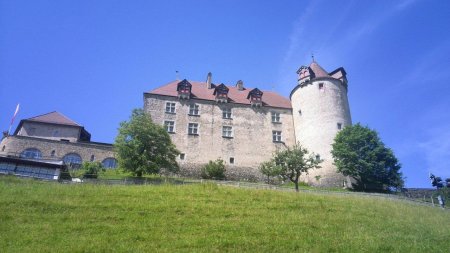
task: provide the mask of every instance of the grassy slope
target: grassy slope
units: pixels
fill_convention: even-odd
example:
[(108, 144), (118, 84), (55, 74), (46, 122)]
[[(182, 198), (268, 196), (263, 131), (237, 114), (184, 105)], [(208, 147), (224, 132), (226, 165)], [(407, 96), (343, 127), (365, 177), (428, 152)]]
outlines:
[(162, 251), (210, 252), (235, 251), (272, 252), (302, 251), (313, 252), (373, 252), (390, 251), (413, 252), (447, 252), (450, 247), (450, 212), (396, 201), (382, 200), (377, 198), (349, 196), (330, 196), (301, 193), (238, 189), (213, 185), (112, 186), (83, 184), (71, 185), (0, 177), (0, 252), (59, 252)]

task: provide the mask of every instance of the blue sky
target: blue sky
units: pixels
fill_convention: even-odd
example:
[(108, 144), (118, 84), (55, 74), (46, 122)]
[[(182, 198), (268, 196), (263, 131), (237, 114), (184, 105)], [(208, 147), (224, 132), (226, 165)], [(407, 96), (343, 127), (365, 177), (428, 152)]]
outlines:
[(9, 1), (0, 1), (0, 129), (7, 129), (17, 103), (22, 106), (14, 126), (22, 119), (57, 110), (83, 125), (91, 132), (94, 141), (113, 142), (120, 121), (128, 119), (131, 109), (143, 106), (143, 93), (176, 78), (175, 71), (179, 71), (180, 78), (203, 81), (210, 70), (213, 74), (213, 81), (234, 84), (241, 78), (246, 86), (277, 91), (287, 97), (296, 82), (296, 71), (299, 66), (309, 64), (313, 52), (318, 63), (329, 72), (343, 65), (349, 75), (349, 97), (353, 122), (360, 122), (378, 131), (385, 144), (392, 148), (402, 164), (408, 187), (429, 187), (428, 173), (432, 172), (443, 177), (450, 177), (450, 2), (436, 0), (367, 1), (164, 1)]

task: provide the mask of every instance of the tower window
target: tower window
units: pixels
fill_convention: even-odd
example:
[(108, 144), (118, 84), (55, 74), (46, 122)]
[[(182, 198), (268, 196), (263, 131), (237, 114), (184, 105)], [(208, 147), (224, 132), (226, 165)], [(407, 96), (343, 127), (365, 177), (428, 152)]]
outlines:
[(282, 140), (281, 135), (281, 131), (272, 131), (273, 142), (281, 142)]
[(319, 83), (319, 90), (323, 90), (324, 86), (324, 83)]
[(280, 113), (276, 112), (271, 112), (271, 118), (273, 123), (280, 123)]
[(2, 152), (5, 150), (6, 146), (4, 145), (2, 148)]
[(222, 133), (222, 135), (223, 137), (232, 138), (232, 127), (230, 126), (223, 126)]
[(189, 104), (189, 115), (191, 115), (198, 116), (199, 114), (199, 105), (195, 104), (191, 104), (190, 106)]
[(198, 135), (198, 123), (189, 123), (188, 126), (188, 134), (191, 135)]
[(174, 102), (166, 102), (165, 112), (168, 113), (175, 113), (175, 109), (176, 105)]
[(174, 132), (175, 127), (174, 129), (175, 122), (173, 121), (164, 121), (164, 126), (167, 132), (170, 133), (174, 133), (175, 131)]
[(225, 119), (231, 119), (232, 117), (232, 115), (231, 108), (224, 108), (222, 111), (222, 117)]
[(181, 153), (180, 156), (180, 160), (184, 160), (185, 158), (185, 153)]
[(337, 123), (337, 129), (340, 130), (342, 129), (342, 123)]
[(92, 163), (94, 161), (95, 157), (94, 155), (91, 155), (90, 160)]
[(229, 163), (232, 164), (234, 164), (235, 160), (234, 157), (230, 157), (229, 159)]
[(319, 154), (318, 153), (315, 157), (316, 161), (320, 161), (321, 159)]
[(298, 111), (299, 115), (302, 115), (302, 112), (300, 108)]

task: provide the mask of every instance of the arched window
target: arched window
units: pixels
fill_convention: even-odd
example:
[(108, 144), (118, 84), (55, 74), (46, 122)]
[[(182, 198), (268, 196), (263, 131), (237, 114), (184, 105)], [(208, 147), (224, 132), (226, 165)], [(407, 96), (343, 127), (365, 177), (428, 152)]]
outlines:
[(82, 159), (81, 156), (75, 153), (70, 153), (66, 155), (65, 155), (63, 159), (64, 163), (69, 164), (80, 164), (82, 163)]
[(117, 166), (117, 160), (114, 158), (107, 158), (105, 159), (104, 159), (102, 163), (103, 167), (108, 168), (116, 168)]
[(36, 159), (40, 159), (42, 158), (42, 154), (41, 151), (35, 148), (28, 148), (23, 151), (20, 156), (23, 158)]

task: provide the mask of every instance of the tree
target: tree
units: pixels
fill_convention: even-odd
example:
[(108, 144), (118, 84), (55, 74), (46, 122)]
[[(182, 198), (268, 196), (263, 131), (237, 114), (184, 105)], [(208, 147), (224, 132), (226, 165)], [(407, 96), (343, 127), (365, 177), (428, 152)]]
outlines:
[(134, 109), (129, 121), (120, 122), (119, 133), (115, 140), (114, 146), (118, 157), (119, 166), (125, 170), (131, 172), (140, 178), (143, 174), (158, 174), (162, 168), (170, 172), (174, 172), (178, 171), (179, 167), (176, 161), (179, 152), (171, 141), (170, 136), (164, 128), (152, 122), (151, 117), (141, 109)]
[(337, 134), (332, 145), (332, 154), (337, 170), (347, 176), (352, 177), (356, 182), (352, 184), (354, 189), (364, 191), (387, 191), (391, 188), (397, 188), (402, 187), (404, 182), (400, 170), (401, 166), (391, 149), (387, 148), (378, 136), (377, 132), (367, 127), (363, 127), (359, 123), (355, 125), (346, 127)]
[(207, 179), (217, 179), (222, 180), (220, 179), (225, 179), (225, 168), (224, 161), (220, 158), (215, 161), (209, 161), (209, 163), (202, 167), (201, 172), (201, 174), (202, 178)]
[(280, 176), (288, 179), (295, 184), (296, 191), (299, 191), (299, 178), (302, 173), (308, 174), (308, 170), (316, 168), (320, 168), (319, 164), (323, 161), (316, 158), (314, 153), (309, 153), (307, 149), (302, 147), (300, 144), (297, 144), (292, 147), (287, 147), (285, 150), (277, 151), (271, 161), (262, 164), (261, 166), (270, 167), (266, 169), (273, 171), (278, 171)]
[(279, 176), (281, 173), (281, 167), (276, 165), (273, 160), (271, 160), (261, 163), (259, 167), (260, 171), (262, 174), (267, 176), (267, 183), (270, 183), (270, 177), (272, 177)]

